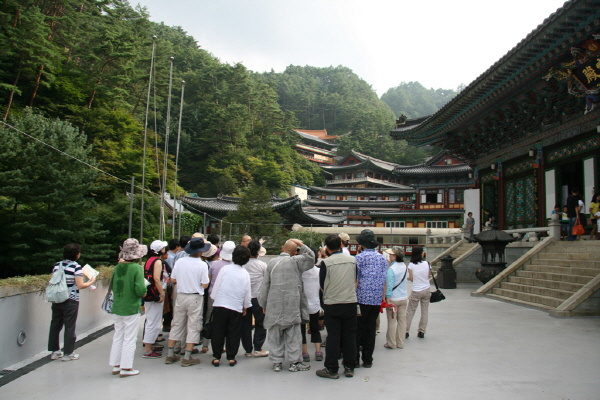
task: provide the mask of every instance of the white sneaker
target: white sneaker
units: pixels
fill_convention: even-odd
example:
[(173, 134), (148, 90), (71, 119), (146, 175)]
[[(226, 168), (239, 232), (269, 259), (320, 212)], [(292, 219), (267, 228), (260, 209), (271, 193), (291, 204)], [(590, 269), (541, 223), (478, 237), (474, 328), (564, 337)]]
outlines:
[(121, 368), (118, 366), (114, 366), (116, 367), (113, 367), (112, 371), (112, 375), (119, 375), (121, 371)]
[(63, 361), (67, 361), (78, 360), (79, 358), (79, 354), (72, 353), (69, 355), (65, 355), (60, 359)]
[(129, 376), (137, 375), (141, 372), (138, 370), (127, 370), (121, 369), (120, 373), (120, 377), (123, 378)]
[(270, 354), (268, 353), (270, 352), (263, 350), (259, 351), (254, 351), (253, 356), (256, 357), (266, 357)]
[(51, 360), (56, 360), (61, 359), (64, 355), (64, 353), (63, 352), (59, 350), (60, 351), (56, 351), (51, 354)]

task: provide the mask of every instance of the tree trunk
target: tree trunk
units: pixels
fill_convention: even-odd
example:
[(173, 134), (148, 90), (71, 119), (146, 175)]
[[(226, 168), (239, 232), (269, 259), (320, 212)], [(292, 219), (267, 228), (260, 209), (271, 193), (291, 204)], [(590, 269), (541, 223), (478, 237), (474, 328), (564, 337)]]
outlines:
[[(12, 89), (10, 93), (9, 98), (3, 119), (3, 121), (6, 121), (8, 115), (11, 107), (15, 91), (15, 89)], [(22, 68), (22, 59), (20, 60), (18, 71), (17, 69), (17, 74), (13, 83), (13, 86), (17, 86), (20, 77), (20, 73)]]
[(39, 67), (33, 92), (30, 99), (29, 106), (32, 107), (39, 87), (44, 67), (43, 63), (42, 65), (39, 66)]

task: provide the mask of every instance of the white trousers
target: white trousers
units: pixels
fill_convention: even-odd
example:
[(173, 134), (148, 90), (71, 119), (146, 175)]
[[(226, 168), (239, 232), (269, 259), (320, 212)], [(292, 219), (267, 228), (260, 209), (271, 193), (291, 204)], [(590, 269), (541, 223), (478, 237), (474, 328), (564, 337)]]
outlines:
[(160, 332), (162, 318), (164, 305), (163, 303), (153, 302), (145, 302), (145, 315), (146, 319), (145, 324), (145, 328), (143, 340), (143, 344), (154, 344), (156, 341)]
[(139, 313), (129, 316), (122, 316), (114, 315), (114, 333), (110, 356), (109, 365), (113, 366), (119, 366), (123, 369), (129, 369), (133, 367), (133, 362), (136, 345), (137, 334), (139, 326), (140, 314)]

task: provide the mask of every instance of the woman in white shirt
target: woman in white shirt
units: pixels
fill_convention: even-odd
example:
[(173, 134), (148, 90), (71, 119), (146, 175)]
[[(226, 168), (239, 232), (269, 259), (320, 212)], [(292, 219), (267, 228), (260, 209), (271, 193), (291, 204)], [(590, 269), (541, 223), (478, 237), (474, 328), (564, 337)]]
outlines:
[(408, 304), (407, 315), (406, 337), (408, 339), (411, 323), (417, 307), (420, 302), (421, 308), (421, 316), (418, 329), (418, 338), (424, 338), (428, 321), (428, 308), (431, 296), (429, 279), (430, 271), (430, 267), (429, 263), (423, 260), (423, 247), (414, 247), (408, 269), (408, 279), (413, 282), (412, 289)]
[(408, 269), (403, 260), (404, 256), (404, 252), (401, 247), (395, 246), (385, 251), (389, 255), (391, 264), (387, 271), (385, 298), (386, 303), (393, 306), (386, 309), (388, 325), (384, 347), (390, 349), (403, 348), (406, 329), (406, 314), (408, 301), (407, 286)]
[(213, 358), (212, 365), (218, 368), (223, 350), (223, 346), (226, 345), (226, 355), (230, 368), (238, 364), (235, 359), (240, 345), (242, 330), (242, 317), (246, 314), (246, 309), (251, 307), (251, 285), (249, 273), (242, 267), (250, 260), (250, 251), (246, 246), (239, 245), (233, 251), (232, 260), (233, 264), (226, 265), (220, 271), (210, 295), (214, 301), (212, 315), (212, 340)]

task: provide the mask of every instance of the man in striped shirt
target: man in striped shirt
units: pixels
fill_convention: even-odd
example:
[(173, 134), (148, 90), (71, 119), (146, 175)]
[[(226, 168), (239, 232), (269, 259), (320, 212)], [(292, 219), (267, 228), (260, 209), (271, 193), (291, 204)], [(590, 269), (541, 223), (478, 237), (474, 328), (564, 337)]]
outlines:
[[(80, 256), (80, 246), (77, 244), (69, 244), (64, 247), (63, 252), (64, 260), (59, 262), (53, 267), (53, 273), (63, 265), (66, 282), (69, 292), (69, 297), (64, 303), (52, 303), (52, 317), (49, 334), (48, 350), (52, 352), (51, 359), (56, 360), (69, 361), (79, 359), (79, 355), (73, 352), (76, 339), (75, 331), (79, 305), (79, 290), (86, 288), (95, 282), (95, 277), (84, 283), (82, 267), (76, 262)], [(64, 325), (64, 352), (60, 350), (59, 334)]]

